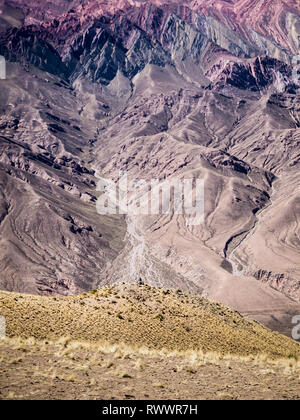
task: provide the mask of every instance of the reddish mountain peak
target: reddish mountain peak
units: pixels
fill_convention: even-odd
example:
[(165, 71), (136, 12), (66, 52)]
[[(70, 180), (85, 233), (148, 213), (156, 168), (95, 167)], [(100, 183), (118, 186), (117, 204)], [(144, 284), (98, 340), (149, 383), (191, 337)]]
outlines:
[(85, 26), (92, 21), (102, 16), (109, 17), (121, 11), (127, 12), (131, 8), (142, 9), (146, 15), (149, 7), (142, 7), (146, 4), (149, 5), (153, 4), (171, 12), (181, 6), (185, 6), (181, 14), (184, 19), (187, 9), (213, 18), (234, 31), (247, 41), (253, 44), (261, 43), (260, 36), (264, 37), (294, 54), (299, 52), (298, 34), (300, 33), (300, 3), (292, 0), (174, 0), (71, 0), (67, 2), (62, 0), (49, 0), (45, 3), (35, 0), (3, 0), (12, 5), (17, 6), (23, 10), (27, 16), (26, 24), (51, 22), (56, 18), (66, 26), (72, 26), (72, 22), (76, 21), (78, 26), (76, 30)]
[(246, 38), (247, 36), (247, 29), (251, 28), (257, 32), (271, 39), (283, 47), (297, 54), (299, 47), (297, 40), (297, 36), (293, 36), (293, 31), (295, 31), (296, 20), (300, 22), (299, 18), (291, 16), (291, 14), (300, 15), (300, 3), (293, 0), (233, 0), (229, 1), (221, 0), (186, 0), (185, 2), (194, 10), (216, 18), (224, 24), (231, 27)]

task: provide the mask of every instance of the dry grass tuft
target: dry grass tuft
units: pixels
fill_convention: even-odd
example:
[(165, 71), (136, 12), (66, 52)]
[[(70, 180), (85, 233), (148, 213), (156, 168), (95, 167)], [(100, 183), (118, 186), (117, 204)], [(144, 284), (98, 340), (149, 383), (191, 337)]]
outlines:
[[(125, 344), (112, 344), (105, 342), (75, 342), (64, 339), (42, 341), (17, 338), (7, 338), (1, 342), (0, 353), (6, 354), (8, 358), (0, 357), (0, 383), (4, 384), (2, 390), (0, 386), (0, 399), (8, 399), (9, 391), (12, 399), (52, 398), (54, 393), (56, 398), (112, 399), (133, 399), (137, 398), (162, 399), (194, 399), (211, 398), (216, 399), (267, 398), (300, 399), (299, 383), (300, 365), (298, 360), (289, 358), (274, 360), (263, 357), (228, 355), (211, 352), (205, 353), (201, 350), (171, 351), (167, 349), (150, 349), (145, 347), (129, 346)], [(10, 387), (4, 386), (7, 382)]]
[[(102, 345), (103, 354), (114, 353), (126, 345), (144, 355), (150, 355), (151, 351), (161, 352), (164, 357), (169, 354), (184, 353), (197, 358), (193, 363), (200, 364), (212, 363), (217, 364), (222, 357), (253, 357), (256, 364), (264, 363), (265, 359), (286, 359), (290, 357), (294, 365), (300, 358), (300, 345), (294, 341), (271, 331), (256, 322), (245, 319), (236, 312), (216, 303), (212, 303), (196, 295), (132, 284), (126, 284), (107, 287), (78, 296), (53, 298), (0, 292), (0, 314), (6, 317), (8, 337), (18, 337), (14, 345), (21, 350), (23, 339), (29, 340), (34, 345), (35, 340), (44, 340), (44, 347), (47, 348), (47, 340), (60, 341), (62, 355), (68, 355), (78, 348), (97, 343), (112, 343)], [(121, 357), (131, 357), (122, 353)]]

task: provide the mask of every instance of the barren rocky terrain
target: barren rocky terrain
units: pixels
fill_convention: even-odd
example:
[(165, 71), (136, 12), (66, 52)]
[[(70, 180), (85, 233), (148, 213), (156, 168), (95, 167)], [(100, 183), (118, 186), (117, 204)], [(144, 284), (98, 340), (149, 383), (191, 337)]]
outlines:
[[(2, 290), (47, 295), (69, 295), (97, 288), (105, 284), (142, 279), (151, 285), (188, 290), (222, 303), (287, 335), (291, 333), (291, 318), (300, 311), (299, 229), (300, 143), (299, 87), (292, 75), (292, 60), (298, 50), (299, 22), (299, 5), (292, 1), (236, 0), (232, 2), (218, 1), (146, 1), (50, 1), (45, 5), (34, 0), (12, 1), (1, 2), (0, 32), (0, 53), (7, 59), (7, 80), (0, 80), (0, 284)], [(125, 170), (130, 180), (201, 178), (205, 180), (205, 216), (203, 225), (188, 226), (184, 216), (176, 214), (140, 217), (129, 215), (99, 215), (96, 210), (98, 176), (116, 181)]]

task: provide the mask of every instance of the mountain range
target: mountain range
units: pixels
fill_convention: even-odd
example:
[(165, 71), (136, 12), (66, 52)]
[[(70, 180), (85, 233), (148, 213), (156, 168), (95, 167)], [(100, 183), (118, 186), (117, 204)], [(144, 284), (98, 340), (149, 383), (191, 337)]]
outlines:
[[(6, 0), (0, 5), (0, 53), (7, 61), (7, 78), (0, 82), (0, 284), (2, 290), (43, 295), (71, 295), (98, 288), (106, 284), (141, 280), (153, 286), (193, 291), (208, 299), (218, 301), (274, 329), (290, 334), (292, 317), (300, 312), (300, 176), (300, 130), (299, 79), (293, 67), (299, 51), (300, 21), (300, 4), (291, 0), (226, 0), (145, 1), (49, 0), (45, 3), (34, 0)], [(116, 182), (125, 170), (131, 180), (202, 178), (205, 182), (205, 222), (198, 226), (187, 226), (184, 216), (175, 214), (143, 216), (99, 215), (96, 209), (98, 175)]]

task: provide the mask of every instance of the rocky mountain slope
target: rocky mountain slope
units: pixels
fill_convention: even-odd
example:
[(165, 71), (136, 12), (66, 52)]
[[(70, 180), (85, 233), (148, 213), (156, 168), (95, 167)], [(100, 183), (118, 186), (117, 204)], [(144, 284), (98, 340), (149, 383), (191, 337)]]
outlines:
[[(105, 283), (142, 279), (152, 285), (188, 289), (225, 304), (276, 329), (290, 333), (292, 314), (299, 314), (300, 287), (299, 254), (299, 154), (300, 128), (298, 83), (292, 73), (292, 59), (297, 50), (299, 30), (299, 6), (291, 1), (201, 1), (163, 2), (111, 1), (49, 1), (46, 6), (39, 2), (14, 0), (2, 3), (0, 53), (7, 58), (7, 80), (0, 82), (0, 125), (1, 205), (0, 209), (1, 289), (41, 294), (70, 294), (95, 288)], [(173, 214), (147, 217), (99, 216), (96, 211), (98, 175), (115, 181), (125, 169), (130, 179), (166, 179), (201, 178), (205, 180), (205, 222), (198, 226), (187, 226), (182, 215)]]

